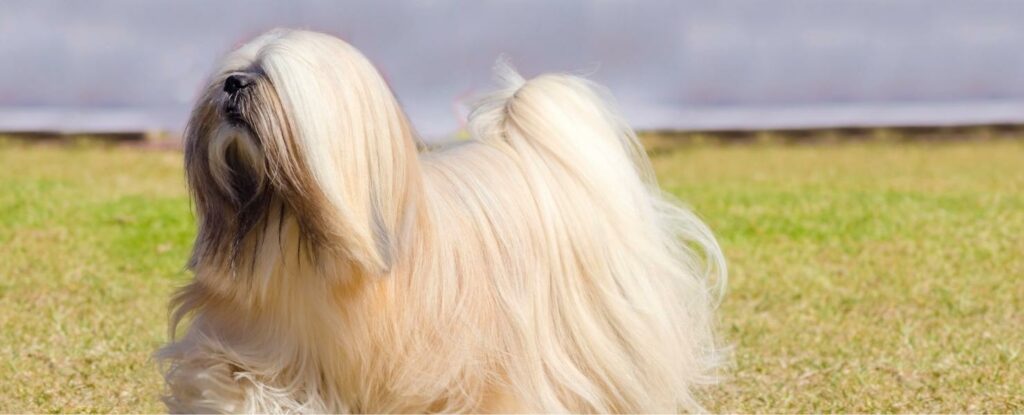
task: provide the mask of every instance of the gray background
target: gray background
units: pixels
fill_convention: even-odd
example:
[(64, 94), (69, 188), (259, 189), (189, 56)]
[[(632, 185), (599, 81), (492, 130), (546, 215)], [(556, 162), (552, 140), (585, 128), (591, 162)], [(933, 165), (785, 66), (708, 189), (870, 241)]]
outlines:
[(0, 3), (0, 131), (94, 131), (181, 130), (191, 103), (219, 55), (260, 32), (275, 27), (311, 28), (340, 36), (362, 50), (380, 67), (424, 136), (442, 137), (460, 128), (466, 99), (489, 88), (491, 64), (503, 53), (527, 76), (551, 70), (584, 73), (609, 87), (630, 120), (640, 128), (677, 129), (758, 128), (852, 125), (952, 124), (1024, 121), (1024, 1), (851, 0), (563, 1), (398, 1), (394, 2), (302, 1), (102, 1), (7, 1)]

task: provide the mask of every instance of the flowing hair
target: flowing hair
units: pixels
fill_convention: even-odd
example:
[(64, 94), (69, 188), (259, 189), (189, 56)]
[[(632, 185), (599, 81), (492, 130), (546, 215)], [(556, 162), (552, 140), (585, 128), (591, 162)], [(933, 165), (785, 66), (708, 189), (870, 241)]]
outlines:
[[(659, 190), (648, 159), (631, 128), (616, 113), (602, 88), (570, 75), (545, 75), (526, 81), (504, 63), (496, 68), (501, 87), (478, 102), (468, 121), (472, 139), (443, 149), (418, 151), (418, 141), (392, 92), (369, 61), (346, 43), (324, 34), (276, 30), (231, 54), (193, 115), (186, 166), (197, 207), (200, 228), (191, 264), (197, 278), (176, 296), (172, 335), (181, 320), (190, 319), (188, 331), (158, 354), (167, 363), (168, 405), (172, 410), (379, 412), (469, 411), (564, 412), (642, 412), (701, 411), (698, 387), (715, 382), (725, 354), (716, 338), (714, 310), (726, 282), (726, 264), (715, 238), (699, 218)], [(218, 89), (226, 75), (240, 71), (257, 75), (243, 110), (245, 125), (233, 128), (215, 114), (224, 99)]]

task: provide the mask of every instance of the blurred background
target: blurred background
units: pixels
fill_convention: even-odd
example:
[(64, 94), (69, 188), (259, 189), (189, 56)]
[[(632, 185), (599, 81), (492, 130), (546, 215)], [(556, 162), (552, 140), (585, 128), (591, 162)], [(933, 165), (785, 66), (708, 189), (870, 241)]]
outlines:
[(0, 132), (104, 132), (181, 131), (191, 103), (220, 56), (260, 32), (276, 27), (306, 28), (338, 35), (362, 50), (386, 75), (424, 137), (435, 140), (456, 133), (464, 119), (466, 100), (489, 87), (491, 65), (504, 54), (527, 76), (555, 70), (585, 74), (609, 87), (632, 124), (644, 130), (736, 130), (868, 126), (931, 126), (1021, 123), (1024, 117), (1024, 3), (1016, 1), (852, 0), (589, 1), (369, 2), (345, 1), (147, 1), (107, 0), (76, 2), (13, 0), (0, 4)]
[(608, 87), (646, 147), (662, 188), (694, 209), (711, 226), (729, 261), (728, 289), (720, 308), (720, 334), (734, 354), (722, 372), (722, 384), (700, 391), (708, 410), (731, 413), (1024, 413), (1024, 47), (1024, 1), (944, 0), (345, 1), (113, 0), (76, 1), (0, 0), (0, 363), (0, 412), (161, 412), (162, 379), (151, 355), (167, 339), (167, 304), (173, 292), (193, 277), (185, 268), (196, 226), (182, 167), (180, 135), (192, 103), (221, 55), (260, 33), (278, 27), (314, 29), (340, 36), (364, 52), (381, 69), (426, 141), (458, 140), (472, 97), (491, 89), (491, 66), (503, 54), (527, 77), (556, 70), (583, 74)]

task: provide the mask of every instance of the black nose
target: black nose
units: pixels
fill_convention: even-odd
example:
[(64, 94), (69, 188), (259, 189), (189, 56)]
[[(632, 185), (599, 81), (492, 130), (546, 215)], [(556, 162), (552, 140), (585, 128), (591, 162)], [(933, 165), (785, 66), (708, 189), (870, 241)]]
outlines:
[(228, 77), (225, 79), (223, 90), (229, 94), (233, 94), (238, 91), (247, 87), (252, 83), (252, 79), (248, 75), (242, 74), (236, 74)]

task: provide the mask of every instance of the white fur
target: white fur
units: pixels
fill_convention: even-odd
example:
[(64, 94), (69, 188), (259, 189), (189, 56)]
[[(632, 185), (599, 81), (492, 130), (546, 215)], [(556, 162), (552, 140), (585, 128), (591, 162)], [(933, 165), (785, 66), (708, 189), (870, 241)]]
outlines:
[[(493, 412), (645, 412), (700, 411), (696, 387), (715, 381), (714, 369), (722, 356), (713, 332), (713, 308), (725, 284), (725, 262), (713, 235), (696, 216), (674, 203), (658, 189), (646, 155), (630, 128), (609, 107), (597, 86), (570, 75), (546, 75), (527, 81), (504, 65), (497, 70), (503, 87), (480, 101), (470, 119), (471, 140), (443, 149), (418, 153), (416, 138), (392, 93), (372, 65), (356, 49), (329, 35), (299, 31), (273, 31), (229, 54), (218, 74), (258, 70), (267, 75), (281, 101), (298, 153), (306, 164), (269, 165), (251, 170), (270, 188), (289, 173), (281, 170), (305, 168), (327, 202), (331, 240), (317, 255), (302, 255), (302, 212), (279, 206), (245, 239), (237, 266), (229, 267), (204, 257), (198, 250), (192, 262), (196, 280), (179, 294), (172, 334), (179, 318), (191, 316), (188, 332), (158, 353), (167, 363), (168, 409), (187, 412)], [(192, 137), (210, 142), (212, 174), (226, 188), (231, 170), (223, 160), (227, 140), (241, 140), (247, 162), (260, 164), (257, 143), (289, 138), (257, 136), (224, 124), (213, 137)], [(222, 78), (215, 77), (210, 90), (215, 96)]]

